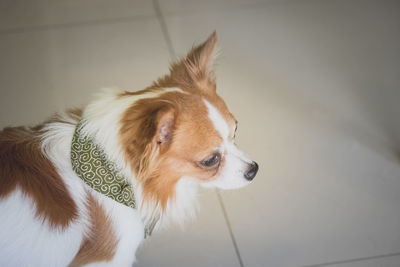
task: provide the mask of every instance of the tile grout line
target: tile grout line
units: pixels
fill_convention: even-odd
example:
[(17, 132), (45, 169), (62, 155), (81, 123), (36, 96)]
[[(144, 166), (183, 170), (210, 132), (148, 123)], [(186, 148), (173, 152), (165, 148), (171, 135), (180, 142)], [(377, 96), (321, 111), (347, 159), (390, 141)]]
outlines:
[(235, 250), (237, 257), (238, 260), (241, 267), (245, 267), (244, 266), (238, 247), (237, 244), (232, 228), (227, 214), (226, 209), (221, 196), (218, 189), (216, 189), (216, 193), (225, 219), (230, 234), (231, 240), (235, 249)]
[(312, 265), (307, 265), (301, 267), (321, 267), (332, 266), (347, 263), (358, 262), (376, 259), (387, 258), (391, 257), (400, 256), (400, 252), (396, 253), (393, 253), (380, 255), (368, 257), (351, 259), (347, 260), (336, 261), (332, 262), (324, 263)]
[(176, 58), (176, 54), (169, 34), (165, 19), (161, 11), (161, 9), (158, 0), (153, 0), (153, 6), (163, 34), (165, 42), (166, 42), (169, 53), (172, 60), (173, 60)]

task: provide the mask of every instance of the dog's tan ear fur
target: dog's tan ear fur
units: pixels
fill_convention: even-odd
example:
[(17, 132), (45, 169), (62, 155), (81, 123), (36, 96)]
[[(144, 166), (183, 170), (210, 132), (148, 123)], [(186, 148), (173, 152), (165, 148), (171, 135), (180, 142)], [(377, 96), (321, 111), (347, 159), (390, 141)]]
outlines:
[(154, 85), (160, 87), (169, 87), (176, 86), (185, 89), (192, 89), (201, 90), (205, 93), (215, 92), (215, 83), (214, 64), (217, 53), (217, 33), (214, 31), (205, 42), (192, 48), (185, 58), (171, 64), (170, 70), (170, 74), (158, 80)]
[(165, 111), (160, 111), (158, 115), (157, 130), (155, 138), (156, 138), (156, 143), (161, 146), (165, 146), (169, 145), (172, 141), (173, 133), (175, 126), (175, 117), (173, 109)]
[(215, 30), (204, 43), (198, 46), (193, 48), (188, 54), (184, 62), (187, 69), (189, 75), (193, 81), (197, 84), (200, 89), (208, 89), (210, 83), (215, 84), (214, 64), (217, 52), (217, 36)]

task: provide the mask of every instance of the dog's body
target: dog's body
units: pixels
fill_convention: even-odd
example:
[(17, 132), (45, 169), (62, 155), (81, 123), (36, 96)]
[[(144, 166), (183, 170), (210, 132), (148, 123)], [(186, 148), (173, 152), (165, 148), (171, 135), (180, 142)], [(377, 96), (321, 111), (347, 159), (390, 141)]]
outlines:
[[(74, 110), (33, 128), (7, 128), (0, 132), (0, 219), (0, 266), (80, 266), (85, 265), (104, 266), (131, 266), (135, 259), (135, 251), (144, 238), (147, 230), (158, 229), (171, 222), (183, 222), (185, 218), (195, 214), (197, 188), (199, 184), (209, 187), (236, 188), (248, 184), (255, 176), (258, 166), (237, 150), (233, 143), (236, 122), (223, 101), (216, 93), (212, 67), (215, 51), (216, 37), (215, 32), (206, 42), (190, 52), (187, 57), (171, 66), (171, 73), (156, 82), (145, 90), (133, 93), (116, 90), (107, 90), (83, 110)], [(101, 148), (109, 162), (116, 166), (119, 175), (124, 176), (133, 192), (135, 203), (134, 208), (117, 201), (87, 185), (77, 172), (71, 155), (77, 128), (82, 124), (82, 136), (92, 138)]]

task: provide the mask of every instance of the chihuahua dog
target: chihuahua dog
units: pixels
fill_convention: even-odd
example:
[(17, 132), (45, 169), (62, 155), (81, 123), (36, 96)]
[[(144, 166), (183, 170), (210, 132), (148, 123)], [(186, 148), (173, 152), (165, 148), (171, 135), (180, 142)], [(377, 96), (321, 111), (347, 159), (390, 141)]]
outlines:
[(192, 49), (186, 57), (171, 64), (169, 74), (155, 81), (152, 85), (141, 91), (131, 92), (114, 89), (103, 90), (86, 108), (70, 110), (62, 115), (58, 115), (38, 126), (5, 128), (0, 133), (0, 266), (131, 266), (135, 260), (135, 252), (141, 242), (154, 231), (172, 222), (179, 223), (195, 213), (197, 189), (199, 185), (212, 188), (231, 189), (242, 187), (250, 183), (258, 172), (258, 165), (242, 153), (234, 143), (237, 122), (222, 99), (216, 92), (216, 82), (213, 67), (216, 51), (217, 37), (215, 31), (204, 43)]

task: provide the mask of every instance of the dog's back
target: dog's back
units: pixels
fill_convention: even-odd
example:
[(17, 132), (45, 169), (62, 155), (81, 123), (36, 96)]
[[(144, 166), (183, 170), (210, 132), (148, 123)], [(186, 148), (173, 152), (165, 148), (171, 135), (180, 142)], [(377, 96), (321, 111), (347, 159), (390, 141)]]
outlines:
[(54, 228), (57, 227), (65, 228), (72, 220), (76, 219), (77, 213), (77, 207), (68, 192), (65, 184), (52, 163), (42, 152), (40, 146), (40, 137), (37, 129), (20, 128), (7, 128), (0, 132), (0, 198), (5, 198), (18, 192), (35, 204), (35, 217), (47, 220), (50, 226)]
[[(88, 193), (79, 179), (75, 179), (69, 161), (68, 150), (74, 123), (61, 121), (51, 122), (35, 128), (7, 128), (0, 132), (0, 212), (1, 216), (0, 225), (1, 232), (0, 241), (0, 266), (80, 266), (96, 262), (97, 266), (101, 261), (112, 265), (114, 261), (119, 266), (129, 266), (134, 260), (134, 251), (143, 237), (141, 232), (143, 227), (138, 216), (133, 210), (98, 194)], [(55, 158), (50, 160), (44, 149), (44, 142), (49, 142), (49, 154), (53, 149)], [(128, 254), (119, 248), (131, 248)], [(120, 231), (124, 232), (123, 238)]]
[[(45, 266), (48, 262), (59, 266), (69, 264), (68, 259), (76, 252), (66, 248), (75, 243), (79, 247), (81, 237), (73, 233), (69, 226), (77, 219), (78, 213), (77, 206), (70, 194), (62, 178), (58, 173), (56, 168), (48, 158), (41, 152), (39, 133), (39, 128), (20, 128), (7, 128), (0, 132), (0, 213), (2, 218), (0, 222), (1, 235), (0, 242), (0, 266)], [(69, 243), (65, 243), (66, 238), (58, 238), (67, 235), (71, 238)], [(56, 253), (63, 248), (63, 253)]]

